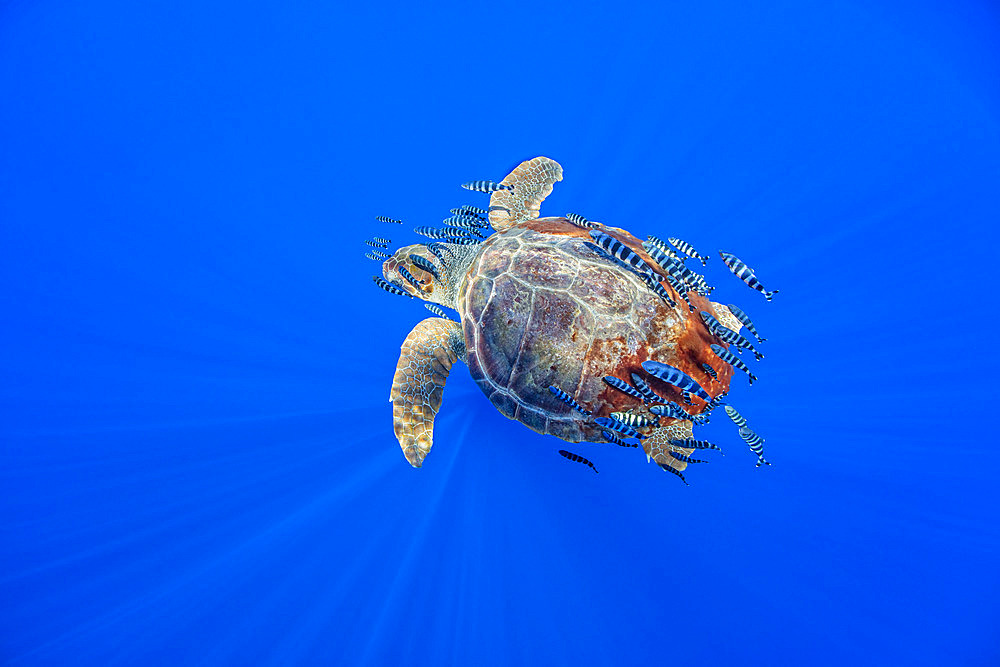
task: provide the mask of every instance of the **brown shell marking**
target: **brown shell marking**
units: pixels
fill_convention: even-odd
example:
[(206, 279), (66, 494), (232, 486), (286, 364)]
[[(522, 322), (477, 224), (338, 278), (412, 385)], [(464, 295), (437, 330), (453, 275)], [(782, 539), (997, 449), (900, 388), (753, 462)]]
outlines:
[[(606, 385), (602, 378), (609, 374), (628, 381), (632, 372), (641, 374), (659, 395), (682, 405), (681, 391), (645, 374), (640, 363), (650, 358), (676, 366), (696, 379), (712, 397), (727, 390), (733, 370), (718, 360), (708, 346), (719, 341), (710, 335), (696, 312), (690, 314), (680, 297), (676, 308), (671, 308), (636, 277), (582, 246), (591, 236), (564, 218), (544, 218), (525, 222), (487, 240), (458, 291), (471, 375), (501, 413), (541, 433), (552, 434), (570, 442), (603, 440), (601, 428), (551, 395), (548, 385), (560, 387), (597, 417), (628, 410), (649, 414), (640, 401)], [(653, 265), (638, 240), (622, 229), (605, 227), (601, 229), (617, 238)], [(691, 291), (690, 298), (697, 308), (715, 312), (713, 304)], [(712, 381), (699, 364), (709, 362), (720, 374)], [(695, 414), (704, 408), (703, 401), (688, 410)]]

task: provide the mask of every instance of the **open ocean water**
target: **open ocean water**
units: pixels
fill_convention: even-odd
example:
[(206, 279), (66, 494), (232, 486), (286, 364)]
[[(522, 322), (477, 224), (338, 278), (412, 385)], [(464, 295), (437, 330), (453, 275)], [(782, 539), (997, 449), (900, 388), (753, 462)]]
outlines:
[[(413, 3), (348, 7), (343, 3), (6, 1), (0, 10), (0, 663), (15, 665), (1000, 665), (1000, 446), (997, 435), (997, 227), (1000, 222), (1000, 10), (994, 2), (690, 3)], [(561, 162), (566, 176), (542, 206), (543, 216), (576, 212), (644, 235), (677, 236), (714, 255), (707, 270), (720, 301), (741, 304), (767, 339), (753, 388), (738, 371), (729, 397), (764, 438), (771, 467), (761, 468), (720, 411), (703, 432), (728, 454), (687, 472), (690, 488), (646, 461), (640, 451), (590, 444), (568, 448), (593, 460), (600, 475), (557, 456), (564, 443), (501, 417), (458, 363), (446, 387), (433, 450), (420, 471), (407, 465), (393, 436), (388, 392), (401, 342), (426, 309), (374, 288), (363, 240), (379, 233), (399, 245), (419, 241), (411, 226), (437, 223), (454, 206), (487, 202), (457, 186), (471, 179), (500, 179), (519, 162), (542, 154)], [(771, 304), (724, 271), (716, 250), (736, 252), (777, 295)], [(405, 219), (403, 230), (374, 222), (376, 214)]]

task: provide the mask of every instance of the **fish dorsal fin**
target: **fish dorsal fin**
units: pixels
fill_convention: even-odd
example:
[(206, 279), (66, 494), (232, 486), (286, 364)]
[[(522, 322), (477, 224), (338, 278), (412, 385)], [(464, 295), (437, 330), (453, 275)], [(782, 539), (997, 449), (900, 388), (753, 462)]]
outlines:
[(551, 193), (554, 183), (563, 179), (562, 168), (555, 160), (540, 156), (522, 163), (502, 180), (500, 184), (512, 186), (512, 189), (499, 190), (491, 194), (490, 202), (489, 221), (495, 231), (503, 231), (516, 224), (539, 217), (540, 204)]

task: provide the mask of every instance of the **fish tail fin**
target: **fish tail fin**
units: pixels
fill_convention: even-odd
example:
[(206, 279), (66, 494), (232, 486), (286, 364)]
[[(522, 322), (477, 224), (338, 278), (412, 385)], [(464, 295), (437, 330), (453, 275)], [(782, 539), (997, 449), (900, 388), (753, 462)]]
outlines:
[(754, 381), (758, 379), (757, 376), (756, 376), (751, 373), (750, 375), (749, 373), (749, 383), (752, 385)]
[(774, 295), (778, 293), (778, 290), (773, 290), (765, 293), (765, 298), (766, 296), (767, 301), (771, 301)]

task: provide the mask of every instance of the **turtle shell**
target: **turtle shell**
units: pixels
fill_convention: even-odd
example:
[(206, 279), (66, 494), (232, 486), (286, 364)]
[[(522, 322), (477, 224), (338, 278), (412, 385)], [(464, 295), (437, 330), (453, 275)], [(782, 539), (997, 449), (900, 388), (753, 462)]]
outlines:
[[(562, 218), (542, 218), (522, 223), (487, 239), (459, 288), (458, 301), (471, 376), (500, 412), (538, 432), (572, 442), (605, 440), (593, 418), (628, 410), (644, 413), (643, 402), (603, 382), (606, 375), (631, 382), (630, 373), (639, 373), (661, 397), (683, 405), (680, 390), (645, 373), (640, 364), (650, 359), (673, 365), (695, 379), (712, 397), (727, 391), (733, 370), (714, 355), (709, 346), (718, 341), (708, 332), (697, 312), (703, 309), (718, 316), (715, 305), (691, 291), (689, 297), (696, 310), (690, 313), (686, 303), (667, 286), (678, 305), (673, 308), (650, 290), (640, 278), (584, 245), (592, 240), (586, 231)], [(655, 265), (634, 236), (618, 228), (604, 227), (600, 230), (622, 241), (651, 265)], [(560, 387), (594, 415), (588, 418), (552, 395), (549, 386)], [(708, 362), (719, 374), (714, 381), (700, 365)], [(695, 397), (696, 413), (706, 404)]]

